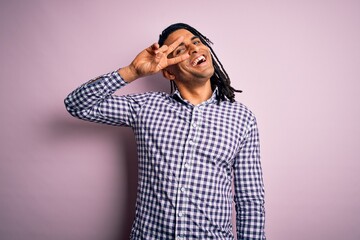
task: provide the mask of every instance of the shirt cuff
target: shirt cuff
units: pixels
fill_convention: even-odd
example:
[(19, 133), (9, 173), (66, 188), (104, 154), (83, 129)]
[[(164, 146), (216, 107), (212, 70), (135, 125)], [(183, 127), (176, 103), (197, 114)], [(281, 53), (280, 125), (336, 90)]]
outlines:
[(92, 79), (86, 83), (87, 86), (96, 85), (101, 84), (99, 85), (103, 85), (107, 88), (112, 89), (117, 89), (122, 87), (128, 84), (120, 75), (118, 72), (118, 70), (114, 71), (104, 74), (93, 79)]

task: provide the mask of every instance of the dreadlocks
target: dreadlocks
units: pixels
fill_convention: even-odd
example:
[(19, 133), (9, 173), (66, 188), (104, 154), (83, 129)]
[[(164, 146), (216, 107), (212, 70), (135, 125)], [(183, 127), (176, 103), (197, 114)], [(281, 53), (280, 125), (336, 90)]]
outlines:
[[(237, 90), (233, 88), (230, 84), (230, 79), (228, 75), (223, 66), (210, 45), (213, 44), (209, 39), (194, 28), (184, 23), (178, 23), (171, 25), (164, 30), (163, 30), (159, 37), (158, 43), (161, 47), (169, 35), (175, 31), (181, 29), (187, 30), (196, 36), (200, 38), (201, 42), (207, 46), (210, 50), (213, 62), (214, 70), (214, 75), (210, 78), (211, 84), (213, 88), (218, 87), (218, 93), (216, 97), (219, 104), (221, 100), (225, 100), (225, 97), (229, 99), (231, 102), (235, 102), (235, 92), (242, 92), (241, 90)], [(174, 81), (171, 81), (171, 92), (176, 89), (176, 85)]]

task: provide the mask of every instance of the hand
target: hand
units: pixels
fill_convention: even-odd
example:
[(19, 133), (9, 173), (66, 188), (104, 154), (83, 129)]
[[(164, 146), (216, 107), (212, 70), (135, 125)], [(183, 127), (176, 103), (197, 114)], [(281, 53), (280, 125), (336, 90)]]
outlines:
[(181, 36), (171, 44), (169, 46), (165, 45), (159, 47), (158, 43), (155, 43), (138, 54), (129, 66), (124, 68), (120, 69), (119, 74), (123, 77), (125, 81), (129, 82), (141, 77), (157, 73), (168, 66), (176, 64), (189, 58), (189, 54), (187, 53), (181, 55), (173, 58), (168, 58), (168, 55), (175, 50), (177, 46), (181, 44), (184, 38)]

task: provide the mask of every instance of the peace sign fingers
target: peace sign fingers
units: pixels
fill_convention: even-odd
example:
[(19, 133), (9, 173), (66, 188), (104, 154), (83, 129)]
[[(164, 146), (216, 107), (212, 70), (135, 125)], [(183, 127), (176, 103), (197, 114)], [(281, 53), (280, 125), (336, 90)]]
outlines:
[[(176, 57), (168, 58), (167, 61), (167, 65), (173, 65), (185, 60), (190, 57), (188, 53), (185, 53), (181, 55)], [(183, 44), (184, 37), (182, 36), (180, 36), (180, 37), (173, 42), (173, 43), (168, 46), (166, 52), (167, 56), (169, 56), (179, 45)]]

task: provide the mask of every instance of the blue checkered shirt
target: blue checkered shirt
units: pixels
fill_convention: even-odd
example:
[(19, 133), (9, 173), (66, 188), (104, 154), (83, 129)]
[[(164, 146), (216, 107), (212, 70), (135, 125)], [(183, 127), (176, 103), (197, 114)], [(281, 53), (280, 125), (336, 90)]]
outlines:
[(243, 104), (222, 100), (219, 105), (216, 100), (217, 88), (207, 101), (195, 106), (183, 99), (177, 91), (172, 94), (153, 92), (123, 96), (114, 95), (115, 91), (127, 85), (118, 73), (115, 71), (100, 77), (96, 80), (84, 84), (70, 94), (65, 100), (66, 109), (74, 116), (85, 120), (119, 126), (128, 126), (132, 128), (136, 137), (139, 161), (138, 188), (135, 218), (129, 239), (234, 239), (232, 228), (232, 205), (235, 201), (237, 239), (265, 239), (264, 226), (265, 219), (264, 206), (264, 191), (260, 158), (258, 130), (255, 117)]

